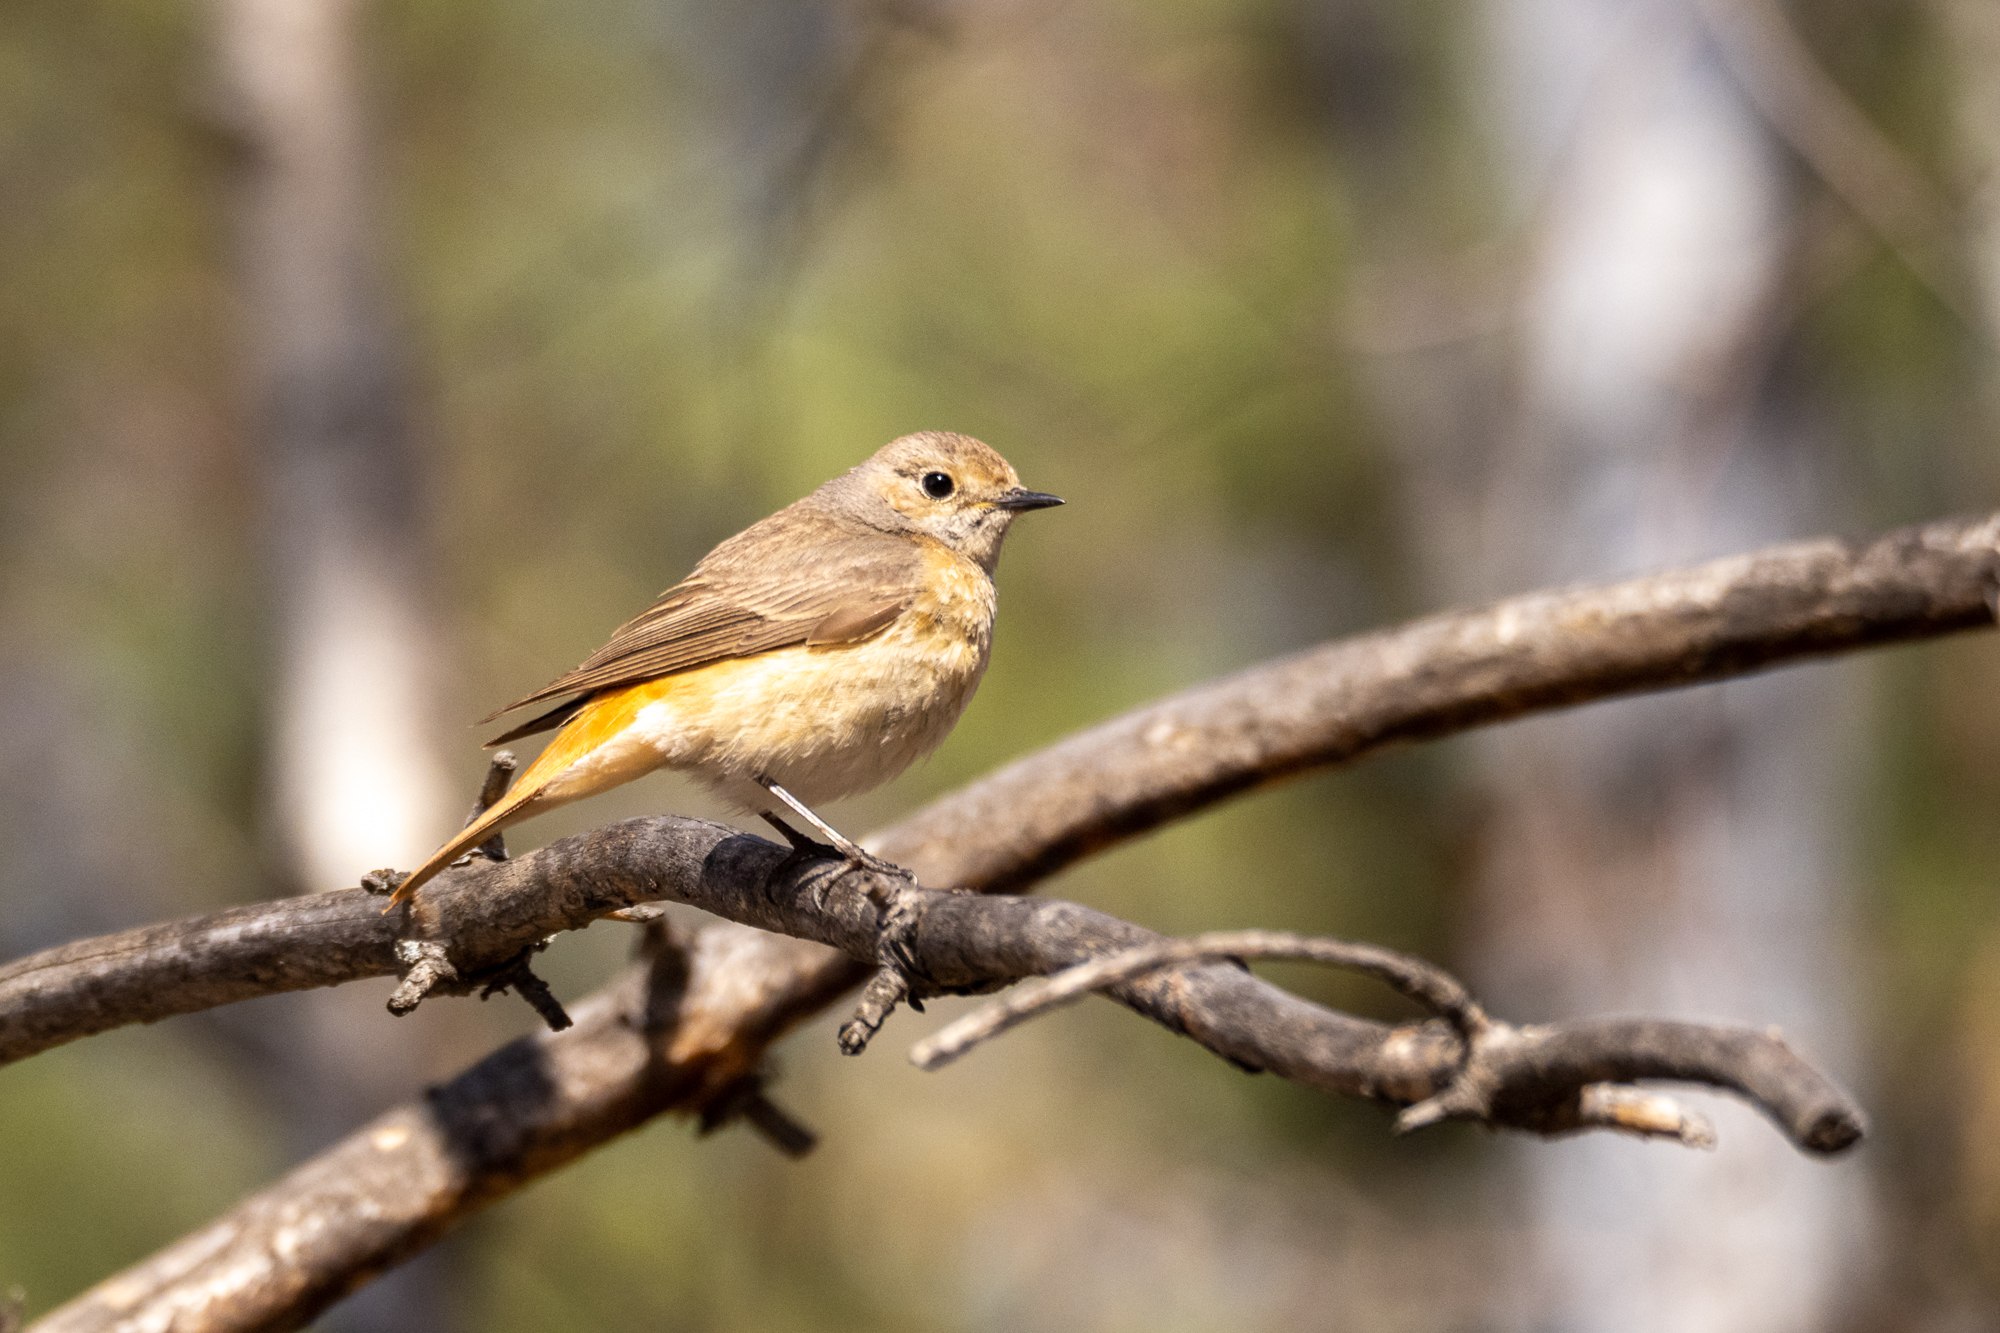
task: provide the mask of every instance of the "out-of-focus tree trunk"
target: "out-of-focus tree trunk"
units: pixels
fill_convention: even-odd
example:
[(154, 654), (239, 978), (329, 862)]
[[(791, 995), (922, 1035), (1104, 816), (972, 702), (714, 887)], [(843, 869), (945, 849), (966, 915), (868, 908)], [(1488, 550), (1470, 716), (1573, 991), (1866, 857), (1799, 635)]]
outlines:
[(250, 383), (267, 452), (278, 655), (273, 783), (285, 847), (304, 889), (347, 887), (368, 867), (409, 863), (436, 843), (449, 807), (431, 735), (437, 723), (431, 680), (436, 638), (425, 594), (425, 546), (419, 524), (421, 479), (411, 447), (400, 351), (384, 294), (354, 40), (355, 0), (222, 0), (217, 10), (223, 67), (242, 148), (237, 238)]
[[(1807, 405), (1775, 376), (1805, 232), (1788, 167), (1709, 44), (1692, 3), (1539, 0), (1487, 8), (1498, 163), (1534, 233), (1516, 288), (1512, 333), (1491, 362), (1463, 346), (1385, 363), (1382, 381), (1409, 437), (1415, 533), (1444, 599), (1617, 575), (1829, 527), (1837, 520), (1829, 449), (1815, 440)], [(1866, 1079), (1856, 1065), (1844, 929), (1848, 815), (1854, 805), (1847, 677), (1823, 669), (1622, 704), (1525, 725), (1487, 738), (1477, 750), (1487, 813), (1463, 948), (1495, 1003), (1526, 1013), (1658, 1009), (1728, 1019), (1772, 1018), (1848, 1079)], [(1696, 1162), (1609, 1140), (1537, 1147), (1513, 1162), (1524, 1187), (1506, 1206), (1526, 1216), (1523, 1288), (1511, 1302), (1534, 1328), (1769, 1332), (1828, 1328), (1857, 1283), (1872, 1207), (1865, 1173), (1818, 1171), (1722, 1107), (1726, 1152)]]
[[(402, 352), (385, 290), (357, 37), (362, 8), (355, 0), (218, 0), (214, 14), (223, 102), (239, 152), (233, 204), (248, 392), (265, 459), (268, 577), (275, 645), (269, 778), (274, 861), (300, 892), (350, 887), (371, 867), (414, 864), (451, 826), (451, 812), (434, 737), (438, 721), (432, 672), (439, 655), (435, 616), (428, 602), (421, 472), (412, 449)], [(275, 1100), (289, 1108), (298, 1144), (315, 1146), (421, 1078), (422, 1045), (404, 1031), (385, 1041), (380, 995), (312, 995), (291, 1011), (300, 1025), (279, 1065), (267, 1071)], [(380, 1329), (442, 1327), (442, 1297), (435, 1263), (421, 1263), (364, 1292), (337, 1317), (347, 1326)]]

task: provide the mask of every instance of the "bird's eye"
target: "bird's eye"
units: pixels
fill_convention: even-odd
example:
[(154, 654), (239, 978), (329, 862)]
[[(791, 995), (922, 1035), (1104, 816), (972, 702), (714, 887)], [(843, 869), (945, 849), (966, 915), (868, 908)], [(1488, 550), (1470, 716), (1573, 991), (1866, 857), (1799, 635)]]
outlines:
[(920, 483), (926, 495), (935, 500), (942, 500), (949, 497), (955, 489), (954, 480), (949, 474), (941, 471), (931, 471), (922, 476)]

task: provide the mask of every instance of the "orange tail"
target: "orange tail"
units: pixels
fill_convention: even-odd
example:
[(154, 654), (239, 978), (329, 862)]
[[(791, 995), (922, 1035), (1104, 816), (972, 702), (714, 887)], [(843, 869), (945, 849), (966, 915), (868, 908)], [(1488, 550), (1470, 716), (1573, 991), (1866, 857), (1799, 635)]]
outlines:
[(385, 911), (390, 910), (407, 901), (420, 887), (459, 857), (504, 827), (531, 814), (539, 787), (546, 782), (546, 775), (531, 786), (526, 779), (539, 767), (539, 762), (501, 799), (433, 853), (396, 888)]
[(592, 697), (576, 711), (501, 799), (432, 854), (398, 886), (390, 900), (389, 909), (407, 901), (421, 886), (460, 856), (501, 829), (544, 810), (593, 793), (589, 790), (566, 790), (552, 800), (545, 792), (554, 779), (630, 726), (639, 709), (665, 695), (670, 678), (647, 682)]

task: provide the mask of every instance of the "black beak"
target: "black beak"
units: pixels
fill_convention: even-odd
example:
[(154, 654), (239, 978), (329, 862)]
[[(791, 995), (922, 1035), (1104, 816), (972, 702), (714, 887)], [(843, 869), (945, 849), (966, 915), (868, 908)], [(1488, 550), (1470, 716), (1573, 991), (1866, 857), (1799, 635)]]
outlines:
[(1063, 499), (1052, 494), (1032, 491), (1017, 487), (1005, 492), (993, 502), (996, 508), (1020, 512), (1059, 506), (1065, 503)]

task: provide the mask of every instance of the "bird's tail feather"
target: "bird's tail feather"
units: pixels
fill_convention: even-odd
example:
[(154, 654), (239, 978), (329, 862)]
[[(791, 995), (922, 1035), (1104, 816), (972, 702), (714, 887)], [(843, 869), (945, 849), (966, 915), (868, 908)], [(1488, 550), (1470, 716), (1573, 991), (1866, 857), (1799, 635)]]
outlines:
[(466, 852), (482, 843), (496, 832), (530, 813), (542, 783), (524, 781), (518, 783), (497, 802), (435, 851), (396, 887), (388, 905), (391, 909), (405, 902), (425, 883)]
[(558, 794), (549, 789), (571, 767), (617, 737), (646, 705), (664, 696), (671, 687), (669, 680), (655, 680), (587, 699), (576, 706), (566, 705), (559, 712), (568, 711), (559, 731), (501, 799), (426, 859), (393, 893), (391, 908), (408, 900), (418, 888), (468, 850), (511, 823), (589, 793), (566, 782)]
[(586, 707), (590, 700), (587, 695), (569, 701), (516, 725), (484, 743), (484, 748), (493, 748), (530, 735), (562, 726)]

